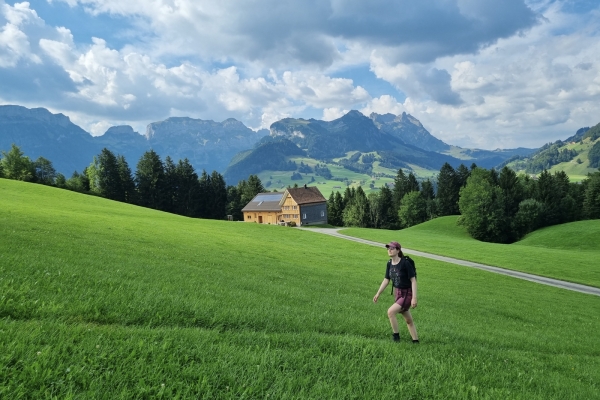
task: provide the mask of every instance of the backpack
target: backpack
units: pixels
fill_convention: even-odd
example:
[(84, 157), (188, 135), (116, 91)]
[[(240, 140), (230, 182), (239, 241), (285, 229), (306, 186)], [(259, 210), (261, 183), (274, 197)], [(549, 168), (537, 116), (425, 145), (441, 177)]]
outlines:
[[(415, 279), (417, 279), (417, 274), (415, 261), (411, 258), (409, 256), (405, 255), (404, 258), (407, 261), (405, 262), (410, 262), (413, 267), (415, 271)], [(392, 290), (391, 294), (393, 295), (393, 290), (395, 286), (393, 284), (392, 286)], [(390, 265), (391, 268), (391, 260), (387, 261)], [(401, 267), (401, 264), (398, 266)], [(403, 259), (403, 261), (401, 263), (405, 261)]]

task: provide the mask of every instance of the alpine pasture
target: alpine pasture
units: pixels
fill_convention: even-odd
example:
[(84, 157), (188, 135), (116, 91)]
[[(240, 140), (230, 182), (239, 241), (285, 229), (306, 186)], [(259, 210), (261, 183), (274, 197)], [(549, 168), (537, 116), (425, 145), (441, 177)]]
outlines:
[[(531, 399), (600, 398), (600, 298), (416, 257), (419, 280), (418, 307), (413, 313), (422, 344), (411, 344), (405, 326), (401, 326), (401, 344), (392, 343), (386, 311), (392, 300), (387, 291), (376, 305), (371, 300), (383, 277), (387, 255), (386, 250), (286, 227), (186, 218), (44, 186), (0, 179), (0, 398), (120, 399), (141, 398), (271, 399), (466, 398)], [(380, 241), (399, 240), (409, 248), (409, 230), (383, 233)], [(456, 250), (469, 257), (479, 256), (470, 241), (458, 241)], [(511, 257), (517, 268), (528, 269), (522, 256)], [(577, 271), (573, 261), (561, 268)]]

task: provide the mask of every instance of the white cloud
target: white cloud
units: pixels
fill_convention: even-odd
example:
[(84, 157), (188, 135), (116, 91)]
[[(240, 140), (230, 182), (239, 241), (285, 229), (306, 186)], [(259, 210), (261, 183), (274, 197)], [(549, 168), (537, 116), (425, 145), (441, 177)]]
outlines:
[(32, 53), (30, 43), (27, 35), (22, 31), (22, 27), (28, 25), (43, 25), (43, 23), (34, 11), (29, 8), (29, 3), (16, 3), (12, 8), (9, 4), (0, 3), (0, 24), (3, 20), (6, 22), (0, 29), (0, 68), (15, 67), (20, 60), (29, 61), (38, 64), (42, 62), (36, 54)]
[(400, 115), (404, 112), (408, 112), (403, 104), (398, 102), (395, 98), (389, 95), (383, 95), (378, 98), (372, 99), (364, 108), (360, 110), (363, 114), (368, 116), (372, 113), (383, 114), (392, 113), (390, 114)]
[[(118, 16), (127, 20), (136, 30), (136, 40), (119, 46), (99, 33), (96, 38), (74, 37), (69, 27), (48, 27), (27, 2), (10, 5), (0, 0), (0, 90), (4, 103), (35, 104), (76, 116), (86, 129), (98, 133), (110, 124), (130, 123), (136, 127), (174, 115), (219, 120), (234, 117), (255, 128), (266, 127), (282, 117), (318, 116), (331, 121), (351, 109), (369, 112), (401, 114), (404, 110), (419, 119), (433, 134), (450, 143), (464, 146), (497, 147), (534, 146), (569, 135), (582, 126), (595, 124), (600, 111), (600, 37), (598, 8), (586, 15), (564, 13), (563, 2), (527, 2), (533, 11), (521, 0), (433, 0), (428, 2), (335, 0), (327, 1), (262, 0), (255, 2), (233, 2), (138, 0), (61, 0), (73, 7), (85, 7), (91, 15)], [(368, 65), (373, 75), (394, 85), (407, 99), (400, 103), (392, 93), (369, 93), (369, 80), (344, 78), (346, 72), (363, 68)]]

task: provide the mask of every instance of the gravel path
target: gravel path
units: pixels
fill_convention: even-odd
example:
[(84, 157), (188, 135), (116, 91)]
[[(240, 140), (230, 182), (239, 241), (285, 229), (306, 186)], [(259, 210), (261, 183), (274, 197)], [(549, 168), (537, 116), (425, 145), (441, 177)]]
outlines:
[[(600, 288), (583, 285), (535, 275), (525, 273), (487, 265), (438, 255), (423, 252), (402, 247), (403, 251), (418, 256), (423, 257), (464, 266), (480, 269), (542, 284), (593, 295), (600, 296)], [(347, 240), (378, 247), (383, 247), (384, 244), (341, 234), (338, 229), (316, 228), (298, 228), (306, 231), (310, 231), (318, 233), (325, 234)]]

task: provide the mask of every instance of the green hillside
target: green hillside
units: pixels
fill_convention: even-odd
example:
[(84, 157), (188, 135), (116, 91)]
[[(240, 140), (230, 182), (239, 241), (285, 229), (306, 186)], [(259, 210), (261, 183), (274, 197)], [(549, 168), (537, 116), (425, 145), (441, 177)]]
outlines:
[[(322, 194), (327, 198), (331, 192), (339, 191), (343, 192), (347, 186), (354, 187), (361, 186), (366, 193), (377, 191), (385, 184), (393, 183), (399, 169), (396, 169), (382, 166), (380, 159), (376, 152), (366, 153), (360, 153), (360, 155), (371, 155), (376, 159), (372, 164), (371, 174), (352, 171), (339, 164), (345, 161), (349, 161), (357, 151), (347, 152), (346, 157), (337, 158), (328, 163), (307, 157), (289, 157), (285, 160), (295, 162), (298, 166), (302, 163), (307, 165), (314, 169), (315, 165), (325, 166), (330, 170), (332, 177), (328, 178), (313, 172), (306, 173), (300, 172), (302, 179), (292, 180), (292, 174), (296, 171), (288, 171), (266, 170), (259, 173), (259, 177), (268, 190), (282, 191), (289, 186), (301, 186), (305, 184), (318, 187)], [(407, 163), (404, 171), (411, 172), (419, 179), (434, 179), (439, 172)], [(364, 165), (360, 159), (356, 164)]]
[[(588, 174), (599, 170), (591, 167), (588, 155), (594, 144), (600, 142), (600, 138), (597, 132), (600, 132), (600, 124), (581, 135), (575, 135), (572, 140), (563, 142), (559, 141), (545, 146), (530, 157), (522, 157), (505, 164), (510, 168), (519, 173), (523, 173), (536, 175), (541, 172), (541, 168), (546, 168), (552, 173), (559, 171), (564, 171), (569, 177), (572, 182), (579, 182), (586, 178)], [(559, 155), (563, 154), (568, 159), (558, 162)]]
[[(600, 287), (600, 245), (597, 238), (600, 231), (600, 220), (581, 221), (549, 227), (529, 234), (522, 241), (511, 244), (501, 244), (481, 242), (471, 238), (464, 227), (457, 225), (458, 216), (449, 216), (435, 219), (413, 227), (397, 231), (354, 228), (344, 229), (340, 232), (348, 235), (376, 241), (385, 242), (394, 238), (407, 248), (525, 272), (592, 286)], [(565, 267), (557, 267), (557, 260), (566, 260), (559, 263), (568, 265)]]
[(392, 343), (386, 312), (392, 298), (386, 293), (376, 305), (371, 300), (381, 281), (387, 257), (385, 250), (296, 229), (270, 225), (191, 219), (49, 187), (0, 179), (0, 399), (66, 398), (105, 399), (192, 398), (196, 399), (397, 398), (480, 398), (501, 399), (600, 398), (600, 346), (596, 337), (600, 326), (600, 298), (416, 257), (419, 273), (419, 307), (413, 311), (422, 344), (409, 344), (405, 327), (401, 327), (401, 344)]

